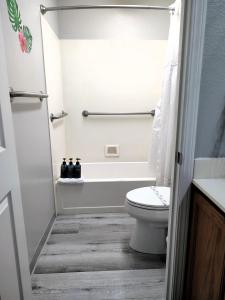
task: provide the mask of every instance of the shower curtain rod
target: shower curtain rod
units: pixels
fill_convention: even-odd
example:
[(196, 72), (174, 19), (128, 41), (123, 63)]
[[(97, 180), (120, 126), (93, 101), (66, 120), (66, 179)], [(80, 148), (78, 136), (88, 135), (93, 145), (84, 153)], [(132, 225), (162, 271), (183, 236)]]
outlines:
[(158, 6), (138, 5), (83, 5), (67, 6), (47, 7), (43, 5), (41, 5), (40, 8), (41, 12), (43, 15), (48, 12), (51, 11), (71, 10), (93, 9), (138, 9), (145, 10), (143, 9), (152, 10), (157, 10), (174, 11), (174, 8), (166, 7), (162, 6)]

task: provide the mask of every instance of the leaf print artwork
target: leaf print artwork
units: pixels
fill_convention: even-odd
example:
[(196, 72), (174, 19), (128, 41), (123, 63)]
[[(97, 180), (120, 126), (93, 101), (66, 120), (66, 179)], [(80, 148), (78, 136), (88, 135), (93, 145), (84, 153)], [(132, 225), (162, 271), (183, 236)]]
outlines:
[(22, 21), (20, 12), (18, 6), (17, 1), (15, 0), (6, 0), (7, 5), (8, 9), (9, 20), (10, 20), (12, 27), (15, 32), (18, 32), (18, 36), (20, 45), (20, 47), (23, 53), (30, 53), (32, 49), (32, 44), (33, 40), (32, 35), (28, 26), (22, 25)]
[(31, 52), (32, 46), (32, 36), (30, 31), (28, 27), (27, 26), (23, 26), (23, 35), (26, 40), (26, 52), (29, 53)]
[(6, 0), (8, 9), (9, 19), (15, 32), (20, 31), (22, 28), (21, 23), (22, 25), (22, 22), (20, 12), (16, 0)]
[(23, 32), (19, 32), (18, 36), (19, 38), (20, 45), (22, 52), (26, 52), (27, 48), (26, 43), (26, 38), (24, 36)]

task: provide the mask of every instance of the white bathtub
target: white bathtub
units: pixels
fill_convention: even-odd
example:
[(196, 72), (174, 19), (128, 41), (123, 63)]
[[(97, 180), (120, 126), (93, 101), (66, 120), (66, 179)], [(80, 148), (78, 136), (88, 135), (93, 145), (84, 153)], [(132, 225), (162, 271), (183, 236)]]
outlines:
[(80, 184), (70, 184), (56, 183), (56, 205), (58, 214), (96, 213), (105, 212), (120, 212), (124, 211), (124, 201), (127, 192), (133, 189), (150, 185), (155, 185), (155, 178), (151, 171), (147, 162), (120, 162), (116, 163), (82, 163), (82, 176), (84, 179), (84, 183)]

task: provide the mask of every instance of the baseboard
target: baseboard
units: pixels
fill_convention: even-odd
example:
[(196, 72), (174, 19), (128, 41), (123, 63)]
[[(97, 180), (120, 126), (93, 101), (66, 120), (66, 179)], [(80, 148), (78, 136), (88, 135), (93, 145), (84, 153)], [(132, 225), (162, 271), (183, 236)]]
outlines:
[(125, 207), (123, 206), (99, 206), (97, 207), (72, 207), (64, 208), (57, 214), (60, 215), (68, 215), (75, 214), (73, 215), (79, 214), (83, 214), (88, 213), (86, 214), (95, 213), (122, 213), (126, 212)]
[(51, 230), (51, 229), (56, 217), (56, 215), (54, 214), (51, 219), (42, 237), (40, 241), (33, 257), (30, 263), (30, 272), (32, 275), (32, 271), (33, 272), (38, 258), (45, 243), (48, 237)]

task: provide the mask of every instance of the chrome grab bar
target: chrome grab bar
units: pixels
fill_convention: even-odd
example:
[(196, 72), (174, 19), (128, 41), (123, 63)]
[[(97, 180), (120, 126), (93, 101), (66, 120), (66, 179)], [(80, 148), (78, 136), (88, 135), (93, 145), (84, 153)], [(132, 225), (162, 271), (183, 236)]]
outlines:
[(15, 101), (15, 98), (39, 98), (42, 103), (43, 100), (44, 99), (48, 98), (48, 94), (45, 93), (41, 91), (40, 93), (34, 93), (22, 91), (14, 91), (11, 87), (10, 89), (10, 93), (9, 91), (10, 97), (10, 101), (13, 102)]
[(50, 121), (53, 122), (55, 120), (57, 120), (65, 117), (68, 116), (68, 113), (67, 113), (63, 111), (62, 112), (56, 115), (55, 115), (51, 113), (50, 116)]
[(82, 116), (85, 117), (92, 116), (90, 115), (97, 116), (107, 116), (116, 115), (120, 116), (127, 115), (149, 115), (154, 116), (155, 114), (155, 110), (152, 110), (148, 112), (131, 112), (115, 113), (98, 112), (90, 112), (86, 110), (82, 111)]
[(107, 5), (109, 4), (104, 5), (100, 4), (101, 5), (81, 5), (65, 6), (47, 7), (43, 5), (40, 5), (40, 10), (43, 15), (47, 13), (47, 12), (54, 11), (73, 10), (95, 9), (130, 9), (149, 10), (153, 10), (172, 11), (173, 13), (174, 9), (174, 8), (163, 6), (140, 5), (120, 5), (116, 4), (112, 5)]

